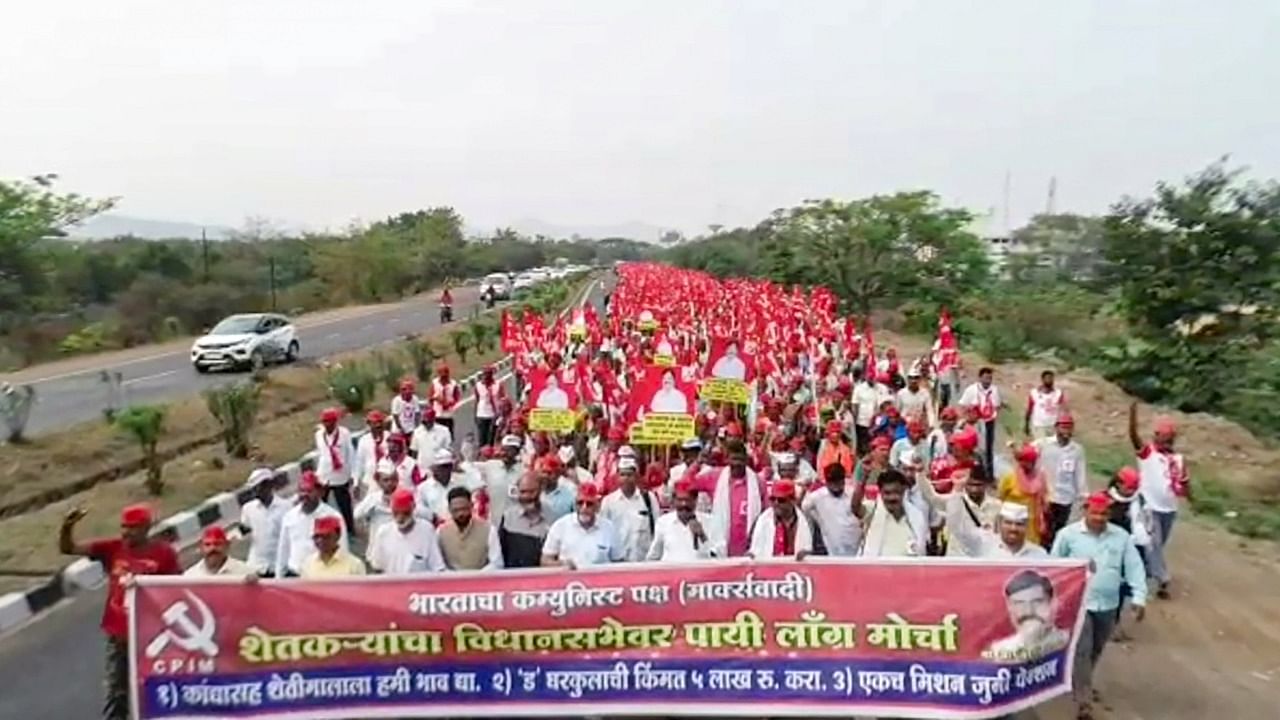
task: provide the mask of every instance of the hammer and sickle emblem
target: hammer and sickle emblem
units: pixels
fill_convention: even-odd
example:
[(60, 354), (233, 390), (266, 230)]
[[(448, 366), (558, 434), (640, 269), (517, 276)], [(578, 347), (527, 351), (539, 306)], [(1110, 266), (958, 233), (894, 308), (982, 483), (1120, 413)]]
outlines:
[[(153, 658), (159, 655), (171, 642), (188, 652), (198, 650), (210, 657), (217, 657), (219, 647), (212, 641), (216, 626), (213, 615), (208, 605), (190, 591), (185, 591), (187, 600), (178, 600), (168, 607), (162, 615), (166, 628), (152, 640), (146, 649), (146, 657)], [(190, 613), (191, 605), (198, 610), (200, 622), (196, 624)]]

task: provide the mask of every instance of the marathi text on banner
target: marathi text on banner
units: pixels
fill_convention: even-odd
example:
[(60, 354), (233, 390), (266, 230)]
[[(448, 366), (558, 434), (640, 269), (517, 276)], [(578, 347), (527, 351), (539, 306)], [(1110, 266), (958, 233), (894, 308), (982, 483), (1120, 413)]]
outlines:
[(702, 383), (699, 392), (699, 397), (704, 400), (729, 402), (736, 404), (747, 404), (750, 398), (750, 389), (747, 383), (743, 381), (724, 378), (709, 378)]
[(632, 445), (677, 444), (695, 436), (695, 421), (691, 415), (668, 413), (650, 413), (645, 415), (641, 422), (631, 427), (629, 440)]
[(540, 431), (566, 433), (574, 431), (577, 414), (572, 410), (540, 408), (533, 408), (529, 414), (529, 429), (536, 432)]
[[(636, 715), (714, 714), (759, 716), (760, 704), (769, 704), (771, 715), (994, 718), (1015, 712), (1069, 690), (1071, 648), (1082, 616), (1086, 569), (1079, 561), (953, 564), (943, 560), (913, 563), (769, 562), (670, 567), (640, 564), (624, 569), (424, 576), (343, 581), (264, 581), (255, 585), (196, 579), (141, 577), (131, 596), (132, 664), (140, 718), (284, 718), (322, 710), (331, 715), (393, 714), (397, 717), (526, 716), (553, 703), (567, 716), (599, 714), (602, 706)], [(1012, 616), (1010, 593), (1044, 591), (1034, 624)], [(953, 601), (939, 602), (935, 587), (948, 587)]]

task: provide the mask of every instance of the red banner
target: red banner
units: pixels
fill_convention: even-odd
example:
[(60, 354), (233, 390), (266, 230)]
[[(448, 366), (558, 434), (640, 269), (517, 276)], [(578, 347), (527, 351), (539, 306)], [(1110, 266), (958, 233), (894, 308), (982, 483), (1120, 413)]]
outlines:
[(640, 715), (843, 716), (938, 718), (993, 718), (1037, 704), (1070, 689), (1072, 651), (1082, 619), (1086, 569), (1080, 562), (1048, 560), (1032, 564), (934, 559), (873, 561), (812, 559), (802, 562), (724, 563), (690, 566), (622, 565), (582, 571), (544, 570), (364, 578), (347, 581), (266, 581), (250, 586), (239, 581), (141, 577), (131, 596), (130, 644), (135, 706), (141, 718), (286, 718)]

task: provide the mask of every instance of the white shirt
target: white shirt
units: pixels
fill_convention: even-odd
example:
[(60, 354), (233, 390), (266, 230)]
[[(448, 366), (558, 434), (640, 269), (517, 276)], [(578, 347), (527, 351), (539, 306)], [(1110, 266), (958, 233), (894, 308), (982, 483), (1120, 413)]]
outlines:
[(353, 470), (353, 476), (356, 480), (361, 482), (367, 487), (375, 487), (374, 475), (379, 457), (379, 453), (386, 456), (386, 443), (387, 435), (384, 431), (381, 442), (375, 442), (372, 433), (366, 431), (357, 441), (355, 457), (355, 466)]
[(196, 578), (203, 577), (226, 576), (245, 576), (257, 574), (248, 564), (232, 557), (228, 556), (220, 568), (215, 573), (209, 570), (203, 558), (183, 573), (183, 577), (192, 577)]
[(390, 406), (390, 415), (398, 431), (404, 433), (411, 433), (418, 424), (421, 413), (422, 401), (415, 395), (406, 401), (398, 394), (392, 398)]
[(282, 527), (283, 518), (290, 508), (290, 500), (274, 496), (270, 505), (265, 505), (256, 497), (241, 507), (240, 525), (249, 531), (250, 545), (247, 556), (247, 562), (256, 573), (274, 572)]
[[(287, 570), (296, 574), (300, 572), (307, 557), (315, 552), (313, 526), (315, 520), (322, 517), (342, 517), (337, 510), (323, 502), (318, 503), (316, 508), (310, 515), (304, 512), (303, 505), (299, 502), (289, 509), (283, 517), (275, 566), (275, 578), (284, 578)], [(343, 523), (340, 536), (341, 548), (347, 549), (347, 531)]]
[[(432, 394), (433, 408), (436, 412), (437, 418), (450, 419), (458, 407), (457, 397), (461, 394), (457, 382), (451, 379), (446, 383), (442, 383), (439, 377), (432, 379)], [(447, 409), (442, 401), (446, 401), (452, 403)]]
[(1038, 386), (1029, 391), (1029, 401), (1031, 405), (1031, 426), (1035, 428), (1051, 428), (1055, 426), (1064, 400), (1063, 390), (1056, 387), (1051, 392), (1045, 392), (1042, 386)]
[[(323, 426), (315, 431), (316, 463), (316, 473), (321, 483), (330, 486), (344, 486), (350, 481), (355, 463), (355, 451), (350, 432), (345, 427), (337, 426), (333, 435), (326, 432)], [(333, 458), (335, 453), (341, 464), (341, 468), (335, 468)]]
[(439, 546), (437, 533), (430, 523), (418, 519), (406, 534), (393, 522), (384, 524), (372, 535), (366, 556), (371, 567), (388, 575), (403, 575), (445, 570), (445, 564)]
[(583, 528), (576, 513), (571, 513), (556, 520), (549, 529), (543, 547), (543, 556), (552, 556), (562, 561), (569, 560), (578, 568), (621, 561), (623, 557), (623, 545), (614, 526), (605, 518), (598, 516), (590, 528)]
[(473, 389), (476, 404), (474, 413), (476, 418), (489, 419), (496, 417), (497, 413), (498, 388), (499, 388), (496, 378), (492, 386), (486, 386), (481, 382), (477, 381)]
[(420, 425), (414, 429), (410, 442), (410, 449), (414, 451), (421, 467), (425, 473), (437, 450), (451, 449), (452, 443), (451, 433), (449, 429), (437, 423), (433, 423), (430, 428)]
[(434, 476), (430, 476), (416, 488), (417, 505), (415, 511), (415, 516), (433, 522), (437, 519), (444, 521), (450, 518), (447, 494), (455, 487), (464, 487), (472, 493), (474, 501), (475, 491), (484, 486), (483, 481), (476, 473), (455, 470), (447, 486), (442, 485)]
[(989, 387), (983, 387), (980, 382), (975, 382), (967, 387), (960, 397), (959, 405), (963, 407), (978, 407), (982, 419), (993, 419), (998, 417), (1001, 401), (999, 389), (993, 382)]
[(709, 513), (695, 513), (695, 518), (702, 527), (706, 541), (695, 544), (693, 534), (685, 524), (681, 522), (677, 512), (673, 511), (664, 514), (656, 520), (653, 540), (644, 559), (651, 561), (670, 562), (684, 562), (725, 557), (726, 551), (722, 541), (723, 533), (715, 532), (711, 526), (714, 521)]
[(982, 534), (982, 545), (980, 557), (996, 559), (1034, 559), (1047, 557), (1048, 553), (1040, 546), (1027, 541), (1015, 552), (1010, 550), (997, 535), (988, 532)]
[(661, 511), (657, 496), (651, 491), (646, 491), (636, 487), (630, 498), (619, 488), (610, 493), (603, 499), (599, 513), (616, 528), (623, 544), (623, 560), (630, 562), (637, 562), (643, 560), (653, 540), (653, 534), (650, 529), (652, 522), (656, 527), (656, 515)]
[(850, 489), (846, 486), (843, 493), (838, 497), (831, 494), (826, 485), (806, 494), (801, 502), (801, 509), (818, 527), (829, 556), (856, 556), (861, 543), (862, 531), (861, 524), (853, 513)]
[(862, 427), (870, 427), (878, 410), (878, 404), (879, 394), (874, 386), (865, 382), (858, 382), (855, 387), (851, 398), (856, 410), (855, 423)]
[(1137, 455), (1140, 483), (1139, 489), (1146, 503), (1147, 509), (1154, 512), (1176, 512), (1178, 508), (1178, 499), (1173, 490), (1173, 478), (1181, 476), (1186, 465), (1180, 453), (1163, 453), (1155, 449), (1154, 445), (1148, 444)]
[(913, 393), (909, 388), (904, 387), (897, 392), (896, 403), (903, 417), (917, 417), (926, 423), (926, 427), (931, 427), (935, 421), (932, 401), (930, 393), (923, 385)]
[[(774, 509), (770, 507), (765, 509), (757, 518), (751, 532), (751, 538), (749, 552), (750, 556), (756, 559), (774, 558), (774, 544), (777, 525), (774, 514)], [(802, 512), (797, 512), (795, 518), (795, 533), (793, 541), (793, 547), (795, 556), (802, 552), (808, 554), (813, 552), (812, 528)]]
[(363, 525), (367, 527), (367, 536), (371, 538), (382, 525), (392, 520), (393, 516), (390, 505), (390, 497), (379, 488), (365, 495), (355, 506), (353, 515), (357, 525)]
[(476, 468), (484, 482), (490, 501), (489, 518), (494, 519), (501, 518), (509, 502), (514, 503), (517, 497), (519, 480), (525, 474), (525, 470), (518, 461), (507, 467), (501, 458), (476, 463)]
[(1069, 441), (1065, 446), (1060, 444), (1056, 436), (1037, 441), (1036, 446), (1039, 453), (1037, 465), (1044, 473), (1048, 481), (1049, 497), (1050, 502), (1063, 505), (1073, 505), (1087, 496), (1089, 492), (1087, 481), (1088, 472), (1087, 461), (1084, 448), (1074, 440)]

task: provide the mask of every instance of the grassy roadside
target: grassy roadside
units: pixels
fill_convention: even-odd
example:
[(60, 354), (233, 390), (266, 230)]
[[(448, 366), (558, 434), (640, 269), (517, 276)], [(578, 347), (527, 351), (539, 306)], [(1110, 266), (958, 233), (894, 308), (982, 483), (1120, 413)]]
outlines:
[[(1193, 488), (1193, 497), (1189, 504), (1193, 517), (1221, 526), (1235, 534), (1254, 539), (1280, 540), (1280, 504), (1275, 499), (1240, 490), (1219, 472), (1221, 461), (1204, 459), (1191, 455), (1188, 459)], [(1135, 455), (1127, 439), (1117, 441), (1115, 435), (1098, 432), (1097, 428), (1083, 427), (1077, 419), (1077, 438), (1086, 448), (1091, 488), (1103, 489), (1117, 470), (1127, 465), (1136, 467)], [(1022, 419), (1014, 409), (1000, 414), (1000, 425), (1005, 439), (1022, 438)], [(999, 374), (1001, 366), (993, 365)]]
[[(227, 456), (220, 444), (210, 444), (172, 459), (165, 466), (166, 493), (156, 499), (148, 496), (142, 484), (143, 472), (130, 473), (113, 482), (104, 482), (28, 513), (0, 520), (0, 574), (20, 572), (51, 573), (66, 562), (56, 549), (56, 531), (67, 510), (79, 506), (91, 511), (80, 526), (84, 537), (117, 533), (118, 510), (129, 503), (147, 501), (155, 507), (159, 518), (194, 506), (208, 497), (240, 486), (256, 463)], [(318, 410), (333, 403), (324, 393), (324, 369), (314, 368), (289, 368), (272, 374), (290, 373), (289, 388), (313, 388), (305, 407), (260, 424), (251, 437), (265, 461), (275, 466), (295, 459), (310, 449)], [(468, 353), (465, 363), (451, 351), (445, 358), (459, 378), (502, 356), (497, 348), (482, 352)], [(363, 351), (336, 356), (333, 363), (369, 360), (376, 353), (399, 360), (407, 369), (412, 364), (399, 347)], [(565, 303), (574, 302), (592, 279), (587, 277), (570, 284)], [(447, 345), (447, 337), (456, 327), (448, 327), (426, 336), (441, 350)], [(391, 392), (380, 384), (371, 407), (386, 408), (390, 403)], [(85, 452), (82, 444), (78, 449), (73, 445), (66, 452), (73, 455)], [(347, 418), (348, 426), (359, 426), (360, 418)], [(202, 401), (195, 401), (206, 416)]]

